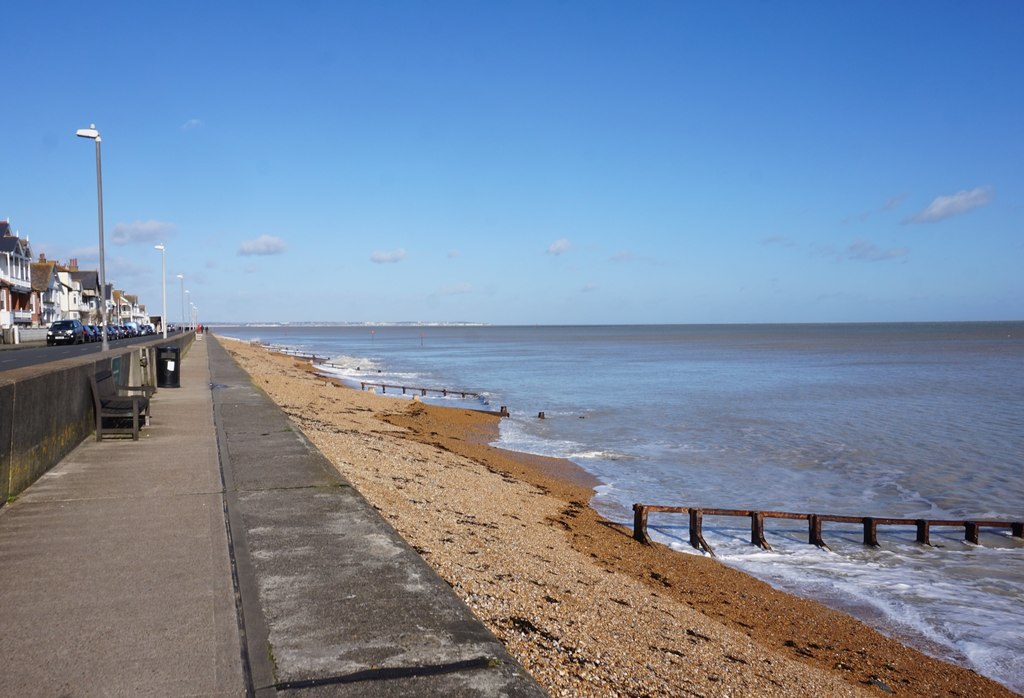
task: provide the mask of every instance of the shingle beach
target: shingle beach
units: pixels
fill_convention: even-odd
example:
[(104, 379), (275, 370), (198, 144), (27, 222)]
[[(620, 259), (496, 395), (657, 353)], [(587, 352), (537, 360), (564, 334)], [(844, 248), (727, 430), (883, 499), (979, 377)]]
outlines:
[(226, 340), (223, 345), (261, 388), (286, 411), (305, 435), (449, 584), (552, 696), (802, 696), (880, 695), (925, 696), (1013, 696), (1011, 691), (969, 670), (927, 656), (823, 605), (784, 593), (712, 559), (636, 543), (627, 529), (603, 520), (588, 505), (595, 482), (569, 462), (510, 452), (487, 445), (497, 436), (498, 416), (459, 408), (437, 407), (350, 389), (317, 374), (309, 363), (271, 352), (258, 345)]

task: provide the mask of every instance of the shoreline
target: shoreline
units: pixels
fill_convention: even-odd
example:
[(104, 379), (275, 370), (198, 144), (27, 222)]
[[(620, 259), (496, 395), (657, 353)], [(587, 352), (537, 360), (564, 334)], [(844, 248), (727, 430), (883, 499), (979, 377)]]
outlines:
[(890, 690), (902, 695), (1016, 695), (1006, 688), (970, 670), (926, 656), (816, 602), (790, 595), (709, 558), (679, 553), (661, 545), (644, 546), (632, 540), (630, 530), (603, 519), (588, 505), (597, 481), (569, 461), (507, 451), (488, 444), (497, 437), (499, 418), (482, 412), (393, 399), (353, 390), (318, 374), (309, 363), (240, 341), (226, 341), (223, 345), (344, 475), (456, 590), (517, 658), (552, 694), (599, 695), (658, 695), (739, 693), (764, 695), (849, 694)]

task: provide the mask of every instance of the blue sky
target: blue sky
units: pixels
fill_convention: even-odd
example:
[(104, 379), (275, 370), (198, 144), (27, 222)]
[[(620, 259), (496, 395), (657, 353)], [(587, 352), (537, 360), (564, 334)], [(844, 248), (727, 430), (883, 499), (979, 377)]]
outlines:
[(18, 3), (4, 9), (3, 125), (0, 215), (49, 258), (96, 267), (97, 241), (94, 145), (74, 132), (94, 122), (102, 137), (107, 276), (159, 313), (160, 255), (152, 245), (167, 244), (169, 319), (181, 316), (179, 274), (205, 321), (470, 321), (509, 324), (929, 321), (1024, 319), (1024, 2), (550, 2), (334, 2)]

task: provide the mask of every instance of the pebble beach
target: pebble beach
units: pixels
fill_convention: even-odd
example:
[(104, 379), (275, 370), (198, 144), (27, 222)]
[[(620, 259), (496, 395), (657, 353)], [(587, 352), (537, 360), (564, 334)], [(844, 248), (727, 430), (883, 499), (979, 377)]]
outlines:
[(680, 554), (660, 545), (645, 546), (633, 540), (630, 531), (602, 519), (588, 505), (596, 482), (570, 462), (502, 450), (489, 445), (498, 436), (498, 416), (468, 409), (432, 406), (351, 389), (317, 374), (311, 364), (250, 343), (222, 340), (226, 349), (338, 470), (425, 559), (505, 645), (510, 653), (554, 696), (797, 696), (818, 695), (1013, 696), (1010, 690), (967, 669), (926, 656), (835, 610), (785, 593), (707, 557)]

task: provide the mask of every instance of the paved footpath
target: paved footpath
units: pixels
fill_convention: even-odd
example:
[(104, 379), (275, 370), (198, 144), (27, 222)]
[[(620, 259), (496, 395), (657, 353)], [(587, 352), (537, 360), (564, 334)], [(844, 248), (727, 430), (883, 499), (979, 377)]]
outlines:
[(541, 696), (545, 695), (452, 591), (300, 434), (276, 405), (238, 368), (215, 339), (196, 340), (183, 359), (180, 388), (161, 388), (153, 399), (153, 418), (139, 440), (87, 440), (0, 513), (0, 694), (24, 696), (158, 695), (163, 696), (267, 695), (324, 696)]

